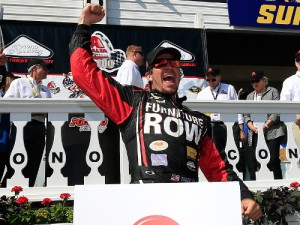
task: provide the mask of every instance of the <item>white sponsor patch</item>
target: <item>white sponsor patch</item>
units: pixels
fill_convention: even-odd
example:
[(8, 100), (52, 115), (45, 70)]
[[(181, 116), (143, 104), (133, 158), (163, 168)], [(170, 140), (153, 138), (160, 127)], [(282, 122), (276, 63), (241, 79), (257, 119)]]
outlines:
[(153, 141), (149, 146), (151, 150), (156, 151), (162, 151), (168, 148), (168, 143), (162, 140), (156, 140), (158, 141)]
[(153, 154), (152, 152), (151, 156), (151, 160), (152, 166), (168, 166), (167, 154)]

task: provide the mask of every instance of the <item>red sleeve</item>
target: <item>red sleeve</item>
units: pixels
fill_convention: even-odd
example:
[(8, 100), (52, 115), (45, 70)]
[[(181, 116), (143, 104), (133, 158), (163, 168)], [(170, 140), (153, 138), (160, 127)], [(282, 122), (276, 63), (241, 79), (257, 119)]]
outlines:
[(238, 181), (240, 186), (241, 198), (242, 200), (248, 198), (254, 199), (252, 194), (248, 188), (233, 170), (227, 159), (225, 151), (222, 152), (222, 156), (219, 152), (213, 142), (210, 138), (209, 135), (205, 135), (201, 142), (200, 147), (200, 153), (199, 166), (202, 171), (207, 179), (207, 180), (211, 182)]
[(70, 61), (72, 74), (75, 82), (107, 116), (116, 123), (119, 124), (126, 120), (130, 114), (132, 110), (132, 106), (121, 98), (120, 90), (124, 87), (122, 86), (109, 76), (105, 76), (102, 71), (98, 68), (96, 63), (94, 62), (90, 53), (86, 49), (78, 47), (72, 54)]
[(200, 151), (199, 166), (208, 181), (228, 181), (227, 177), (228, 175), (227, 171), (226, 170), (226, 165), (224, 161), (220, 155), (216, 147), (213, 142), (207, 134), (203, 139), (200, 144)]

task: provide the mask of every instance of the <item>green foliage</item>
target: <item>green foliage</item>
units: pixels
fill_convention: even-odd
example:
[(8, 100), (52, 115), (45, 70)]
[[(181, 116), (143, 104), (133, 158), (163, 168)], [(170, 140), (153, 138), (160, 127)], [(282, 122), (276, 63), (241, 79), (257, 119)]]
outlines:
[(74, 208), (65, 206), (61, 203), (59, 203), (49, 208), (49, 209), (51, 221), (49, 222), (54, 223), (69, 223), (73, 222), (73, 209)]
[(45, 198), (40, 204), (33, 207), (33, 203), (29, 202), (25, 196), (18, 197), (18, 195), (21, 190), (16, 191), (13, 189), (11, 190), (15, 192), (15, 196), (10, 197), (2, 196), (0, 199), (0, 224), (9, 225), (27, 225), (40, 224), (63, 223), (73, 223), (73, 206), (67, 206), (67, 202), (71, 195), (67, 193), (63, 193), (60, 197), (63, 201), (53, 203), (50, 198)]
[(67, 206), (63, 206), (63, 204), (61, 203), (57, 203), (50, 206), (51, 207), (39, 208), (31, 208), (30, 205), (27, 206), (20, 209), (16, 207), (15, 206), (6, 211), (5, 217), (4, 217), (9, 225), (26, 225), (41, 224), (64, 223), (72, 223), (73, 221), (73, 207)]
[(19, 224), (26, 225), (30, 225), (34, 220), (32, 207), (31, 209), (31, 203), (20, 205), (16, 203), (16, 198), (15, 196), (11, 197), (2, 196), (0, 202), (1, 206), (1, 210), (0, 211), (2, 212), (0, 216), (3, 223), (6, 222), (6, 224), (15, 225), (21, 225)]
[(285, 218), (290, 215), (292, 216), (296, 211), (300, 212), (300, 193), (297, 188), (281, 186), (275, 189), (271, 187), (265, 191), (261, 191), (253, 192), (254, 197), (257, 202), (261, 207), (264, 213), (263, 217), (259, 220), (255, 222), (252, 221), (247, 218), (244, 218), (244, 224), (267, 225), (289, 225)]
[(72, 223), (73, 221), (73, 207), (65, 206), (62, 205), (64, 204), (58, 203), (48, 207), (44, 208), (40, 208), (36, 210), (35, 210), (34, 214), (35, 218), (35, 224), (42, 224), (61, 223)]

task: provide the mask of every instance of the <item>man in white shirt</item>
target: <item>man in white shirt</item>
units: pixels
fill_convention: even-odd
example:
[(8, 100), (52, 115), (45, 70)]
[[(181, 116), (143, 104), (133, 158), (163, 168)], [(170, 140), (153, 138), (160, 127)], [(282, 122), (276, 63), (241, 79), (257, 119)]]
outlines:
[(51, 98), (51, 93), (48, 87), (42, 84), (42, 80), (47, 78), (48, 73), (51, 66), (52, 65), (45, 62), (41, 59), (33, 59), (28, 62), (27, 68), (28, 70), (26, 77), (19, 79), (14, 80), (11, 84), (10, 87), (5, 94), (4, 98)]
[[(283, 101), (300, 101), (300, 50), (298, 50), (295, 55), (295, 65), (297, 69), (296, 73), (285, 79), (283, 83), (282, 88), (280, 95), (280, 100)], [(300, 114), (296, 114), (296, 120), (292, 127), (295, 140), (298, 147), (299, 149), (300, 147)]]
[(0, 93), (0, 99), (4, 94), (4, 89), (6, 81), (6, 69), (5, 65), (7, 60), (2, 48), (0, 48), (0, 88), (1, 86)]
[[(219, 69), (210, 67), (207, 71), (206, 75), (206, 79), (208, 86), (199, 92), (197, 96), (197, 100), (237, 100), (237, 94), (235, 89), (231, 84), (221, 83), (221, 74)], [(220, 113), (210, 113), (212, 129), (212, 138), (215, 144), (219, 151), (224, 151), (226, 146), (227, 134), (227, 129), (220, 116)], [(240, 137), (241, 141), (245, 141), (246, 136), (245, 136), (243, 124), (244, 122), (242, 114), (238, 114), (238, 121), (240, 128), (241, 132), (240, 133)]]
[(0, 66), (0, 67), (4, 68), (4, 70), (0, 68), (0, 97), (1, 99), (4, 95), (4, 92), (6, 77), (5, 67), (4, 66)]
[[(51, 93), (48, 87), (42, 84), (42, 80), (47, 78), (48, 73), (52, 65), (48, 63), (41, 59), (30, 59), (27, 65), (27, 73), (25, 77), (14, 80), (11, 84), (9, 88), (5, 93), (4, 98), (51, 98)], [(27, 164), (23, 171), (25, 177), (29, 178), (29, 185), (30, 187), (34, 186), (36, 178), (45, 147), (45, 134), (46, 130), (45, 125), (45, 121), (46, 115), (42, 113), (38, 114), (32, 114), (31, 122), (30, 120), (24, 128), (24, 142), (25, 148), (27, 152), (28, 160)]]
[(144, 63), (144, 59), (143, 52), (141, 46), (131, 45), (127, 47), (126, 52), (126, 56), (127, 58), (123, 63), (119, 69), (116, 78), (116, 80), (120, 83), (124, 85), (133, 85), (138, 87), (143, 88), (144, 86), (141, 74), (140, 75), (139, 67), (143, 65)]

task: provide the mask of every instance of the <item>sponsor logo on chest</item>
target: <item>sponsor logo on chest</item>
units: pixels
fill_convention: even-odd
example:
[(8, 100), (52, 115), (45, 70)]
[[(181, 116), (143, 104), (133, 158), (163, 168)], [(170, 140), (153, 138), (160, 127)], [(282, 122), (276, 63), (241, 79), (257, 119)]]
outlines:
[(147, 102), (145, 106), (144, 128), (144, 134), (158, 134), (167, 135), (173, 137), (177, 137), (181, 136), (185, 132), (187, 142), (188, 141), (193, 141), (197, 146), (201, 137), (203, 126), (203, 119), (192, 115), (192, 114), (186, 111), (181, 110), (175, 107), (165, 107), (160, 104)]

